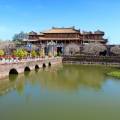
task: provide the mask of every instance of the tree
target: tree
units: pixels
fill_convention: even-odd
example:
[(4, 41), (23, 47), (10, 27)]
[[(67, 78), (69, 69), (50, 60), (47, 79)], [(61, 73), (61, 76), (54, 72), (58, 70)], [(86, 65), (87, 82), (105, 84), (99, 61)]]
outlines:
[(14, 50), (13, 55), (14, 55), (20, 58), (28, 57), (26, 56), (28, 55), (27, 51), (26, 51), (22, 49), (19, 49), (15, 51)]
[(43, 47), (40, 51), (40, 57), (45, 57), (45, 52)]
[(48, 56), (51, 57), (53, 56), (51, 51), (49, 51)]
[(2, 50), (0, 50), (0, 56), (3, 56), (4, 55), (4, 51)]
[(76, 44), (72, 43), (70, 44), (69, 44), (65, 47), (64, 54), (67, 55), (74, 55), (78, 53), (80, 53), (80, 46)]
[(12, 50), (16, 48), (16, 46), (14, 42), (8, 41), (3, 41), (1, 42), (0, 43), (0, 48), (2, 51), (3, 49), (5, 53), (10, 54), (11, 54)]
[(111, 47), (110, 52), (114, 53), (112, 54), (120, 55), (120, 46), (116, 45), (118, 46)]
[(34, 50), (32, 50), (31, 55), (32, 57), (36, 57), (37, 55), (36, 51)]
[(13, 37), (13, 41), (19, 41), (19, 42), (23, 40), (23, 39), (27, 39), (28, 37), (28, 35), (26, 33), (22, 32), (19, 33), (14, 35)]
[(106, 46), (103, 45), (99, 43), (100, 44), (90, 43), (85, 45), (84, 44), (83, 51), (82, 52), (86, 54), (99, 55), (100, 52), (104, 52), (106, 50)]

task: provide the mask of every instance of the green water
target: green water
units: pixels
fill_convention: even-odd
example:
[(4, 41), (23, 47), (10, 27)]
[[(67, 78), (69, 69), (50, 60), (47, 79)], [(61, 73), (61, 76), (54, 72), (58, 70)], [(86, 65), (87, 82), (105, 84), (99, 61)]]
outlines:
[(103, 74), (107, 71), (111, 71), (111, 68), (99, 67), (91, 66), (69, 65), (59, 66), (50, 68), (44, 70), (34, 71), (17, 76), (9, 76), (11, 77), (0, 81), (0, 120), (120, 120), (120, 80), (118, 79), (108, 77)]

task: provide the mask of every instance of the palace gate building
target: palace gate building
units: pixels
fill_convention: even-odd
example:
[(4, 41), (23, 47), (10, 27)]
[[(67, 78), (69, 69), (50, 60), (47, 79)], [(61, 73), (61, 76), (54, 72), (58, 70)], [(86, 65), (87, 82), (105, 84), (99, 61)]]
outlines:
[(76, 29), (75, 27), (65, 28), (58, 28), (54, 27), (50, 29), (43, 32), (37, 33), (33, 31), (29, 33), (28, 38), (28, 39), (23, 41), (26, 43), (29, 43), (34, 44), (40, 47), (40, 46), (44, 46), (44, 48), (47, 48), (48, 45), (55, 46), (56, 46), (57, 52), (59, 52), (63, 54), (65, 52), (65, 48), (67, 51), (67, 46), (71, 47), (71, 51), (72, 49), (72, 47), (78, 48), (83, 45), (85, 44), (94, 43), (100, 43), (105, 45), (107, 43), (107, 39), (104, 39), (104, 37), (105, 33), (102, 31), (98, 30), (94, 32), (87, 32), (85, 31), (81, 32), (80, 29)]

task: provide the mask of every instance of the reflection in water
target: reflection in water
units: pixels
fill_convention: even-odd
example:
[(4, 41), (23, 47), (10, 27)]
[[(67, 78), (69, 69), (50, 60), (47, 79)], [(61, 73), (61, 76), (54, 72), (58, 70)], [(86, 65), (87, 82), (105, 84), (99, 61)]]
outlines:
[(9, 81), (16, 81), (18, 77), (18, 75), (12, 74), (10, 74), (9, 77)]
[(25, 77), (28, 77), (30, 73), (30, 71), (25, 71), (24, 74)]
[[(104, 80), (104, 71), (103, 73), (104, 68), (89, 67), (81, 66), (73, 66), (66, 65), (62, 68), (57, 70), (53, 69), (51, 69), (45, 72), (44, 71), (40, 71), (39, 74), (35, 75), (37, 74), (31, 75), (34, 76), (35, 79), (36, 75), (38, 80), (39, 78), (40, 86), (41, 84), (42, 88), (46, 88), (46, 87), (50, 89), (62, 90), (66, 89), (67, 90), (76, 90), (80, 88), (80, 86), (85, 86), (90, 87), (96, 89), (100, 89), (101, 85)], [(29, 78), (32, 78), (28, 80), (30, 80), (33, 78), (31, 77)]]
[(0, 81), (0, 94), (4, 94), (10, 91), (11, 91), (11, 89), (15, 88), (20, 95), (24, 94), (25, 84), (27, 82), (31, 84), (32, 86), (39, 85), (42, 89), (57, 90), (63, 90), (74, 91), (78, 90), (82, 87), (94, 88), (92, 89), (97, 90), (101, 89), (102, 85), (104, 82), (106, 78), (105, 74), (103, 74), (107, 71), (108, 71), (112, 70), (109, 68), (93, 66), (89, 66), (71, 65), (65, 65), (62, 67), (52, 67), (47, 69), (41, 70), (37, 69), (36, 71), (29, 72), (29, 71), (24, 73), (24, 74), (18, 76), (16, 75), (11, 75), (9, 76), (9, 80), (5, 79), (7, 80)]
[(25, 86), (25, 82), (24, 79), (19, 79), (19, 80), (16, 85), (16, 89), (19, 94), (19, 95), (23, 95), (24, 93)]
[(39, 69), (35, 69), (36, 74), (38, 71), (39, 73)]

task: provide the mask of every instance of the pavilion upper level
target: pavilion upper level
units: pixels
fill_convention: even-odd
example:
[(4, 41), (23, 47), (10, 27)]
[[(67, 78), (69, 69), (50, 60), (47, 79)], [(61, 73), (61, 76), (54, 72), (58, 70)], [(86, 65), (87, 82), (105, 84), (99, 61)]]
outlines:
[(37, 33), (33, 31), (29, 33), (29, 41), (52, 41), (50, 40), (57, 41), (74, 41), (72, 42), (77, 41), (82, 41), (87, 43), (89, 41), (93, 42), (98, 41), (96, 42), (104, 43), (104, 45), (107, 41), (107, 39), (104, 39), (104, 36), (106, 34), (102, 31), (98, 30), (94, 32), (87, 32), (85, 31), (81, 32), (80, 29), (76, 29), (75, 27), (64, 28), (63, 26), (62, 28), (52, 27), (51, 29), (41, 32)]

